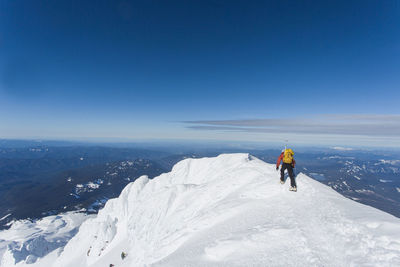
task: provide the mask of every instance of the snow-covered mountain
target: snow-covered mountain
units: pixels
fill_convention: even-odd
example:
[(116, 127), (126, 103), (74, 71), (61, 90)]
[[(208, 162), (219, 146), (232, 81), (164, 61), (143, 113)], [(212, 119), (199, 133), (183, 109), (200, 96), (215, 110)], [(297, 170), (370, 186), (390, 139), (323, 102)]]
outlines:
[[(68, 212), (58, 215), (48, 216), (39, 220), (33, 221), (27, 219), (13, 222), (10, 222), (11, 226), (9, 230), (0, 231), (0, 266), (4, 267), (8, 266), (12, 266), (16, 263), (27, 266), (46, 256), (53, 251), (58, 251), (63, 248), (68, 241), (77, 233), (78, 229), (82, 222), (95, 215), (87, 215), (83, 213), (75, 212)], [(46, 263), (41, 259), (42, 266)]]
[[(8, 246), (1, 262), (1, 267), (18, 266), (108, 266), (113, 263), (116, 267), (139, 266), (366, 266), (400, 266), (400, 219), (374, 208), (349, 200), (328, 187), (302, 174), (297, 175), (298, 193), (288, 191), (289, 180), (281, 186), (275, 167), (247, 154), (224, 154), (215, 158), (187, 159), (176, 164), (170, 173), (163, 174), (151, 180), (144, 176), (127, 185), (118, 198), (109, 200), (97, 216), (87, 219), (81, 226), (78, 232), (64, 247), (60, 246), (47, 254), (29, 261), (18, 256), (24, 240), (20, 240), (20, 247)], [(127, 258), (121, 259), (121, 252), (127, 253)], [(2, 236), (13, 228), (2, 232)]]

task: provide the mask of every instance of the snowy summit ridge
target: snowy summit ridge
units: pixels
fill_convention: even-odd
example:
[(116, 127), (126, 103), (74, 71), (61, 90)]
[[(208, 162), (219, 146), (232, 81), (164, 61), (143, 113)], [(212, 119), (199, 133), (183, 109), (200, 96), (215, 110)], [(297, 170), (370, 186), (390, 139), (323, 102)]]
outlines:
[[(400, 266), (400, 219), (376, 209), (347, 199), (328, 187), (302, 174), (297, 175), (298, 193), (288, 192), (288, 183), (281, 185), (275, 167), (247, 154), (224, 154), (214, 158), (186, 159), (176, 164), (171, 171), (151, 180), (144, 176), (126, 186), (118, 198), (110, 200), (96, 217), (87, 219), (81, 226), (78, 232), (63, 249), (57, 249), (32, 264), (27, 264), (22, 260), (16, 266), (52, 266), (86, 266), (151, 266), (337, 266), (361, 266), (365, 265)], [(14, 266), (15, 262), (12, 251), (7, 251), (2, 258), (2, 267)], [(128, 255), (124, 260), (120, 259), (123, 251)]]

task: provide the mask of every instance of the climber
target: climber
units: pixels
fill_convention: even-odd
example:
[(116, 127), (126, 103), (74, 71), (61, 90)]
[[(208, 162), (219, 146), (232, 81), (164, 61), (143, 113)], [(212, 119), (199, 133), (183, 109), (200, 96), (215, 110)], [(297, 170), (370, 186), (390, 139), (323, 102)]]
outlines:
[(279, 167), (282, 160), (282, 165), (281, 169), (280, 182), (282, 184), (284, 184), (284, 173), (286, 169), (287, 169), (291, 182), (291, 183), (290, 191), (297, 191), (296, 181), (295, 180), (293, 168), (295, 168), (296, 163), (293, 157), (294, 155), (294, 151), (293, 153), (292, 149), (288, 148), (289, 149), (284, 149), (280, 155), (277, 160), (276, 166), (276, 170), (279, 170)]
[(128, 253), (122, 252), (121, 255), (121, 259), (124, 260), (126, 258), (127, 254)]

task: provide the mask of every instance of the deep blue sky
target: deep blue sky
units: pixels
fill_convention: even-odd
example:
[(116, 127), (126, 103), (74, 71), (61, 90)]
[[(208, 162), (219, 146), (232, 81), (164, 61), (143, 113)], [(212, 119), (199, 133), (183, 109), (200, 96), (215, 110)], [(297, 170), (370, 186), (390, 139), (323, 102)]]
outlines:
[[(212, 121), (243, 120), (251, 119), (304, 120), (306, 124), (313, 124), (313, 117), (326, 114), (345, 115), (395, 115), (395, 131), (399, 131), (400, 69), (400, 1), (149, 1), (29, 1), (1, 0), (0, 5), (0, 137), (15, 138), (33, 137), (46, 138), (110, 137), (139, 138), (270, 140), (295, 139), (296, 129), (281, 129), (283, 134), (249, 130), (213, 128), (217, 123), (210, 125)], [(350, 143), (357, 139), (351, 131), (338, 132), (334, 130), (332, 134), (339, 135), (331, 139), (323, 137), (331, 132), (318, 133), (318, 138), (301, 131), (297, 141), (317, 140), (321, 143)], [(392, 127), (389, 132), (371, 133), (377, 143), (383, 142), (387, 135), (393, 135)], [(341, 128), (345, 126), (323, 119), (325, 123)], [(367, 131), (377, 123), (366, 120)], [(264, 124), (253, 127), (270, 127)]]

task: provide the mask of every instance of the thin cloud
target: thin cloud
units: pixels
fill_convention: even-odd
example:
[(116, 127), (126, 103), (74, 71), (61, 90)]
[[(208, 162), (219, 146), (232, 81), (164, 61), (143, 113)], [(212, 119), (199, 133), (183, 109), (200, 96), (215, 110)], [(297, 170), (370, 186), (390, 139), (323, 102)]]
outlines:
[(400, 115), (372, 115), (346, 114), (344, 115), (324, 115), (291, 119), (285, 119), (281, 118), (238, 120), (210, 120), (184, 121), (188, 128), (196, 130), (232, 131), (247, 132), (274, 133), (320, 134), (349, 135), (376, 136), (400, 136)]

